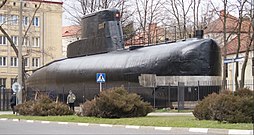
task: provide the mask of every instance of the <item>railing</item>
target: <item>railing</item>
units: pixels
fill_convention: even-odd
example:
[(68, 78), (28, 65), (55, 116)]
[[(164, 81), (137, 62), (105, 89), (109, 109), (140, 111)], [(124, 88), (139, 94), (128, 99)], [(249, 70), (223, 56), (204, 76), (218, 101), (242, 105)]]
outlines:
[[(186, 109), (193, 109), (199, 101), (201, 101), (203, 98), (212, 93), (219, 93), (221, 89), (221, 82), (217, 81), (187, 81), (189, 82), (184, 82), (182, 86), (176, 85), (159, 86), (152, 88), (147, 88), (139, 85), (135, 83), (126, 83), (122, 85), (126, 90), (130, 92), (134, 92), (140, 95), (144, 100), (149, 102), (157, 108), (179, 108), (179, 105)], [(35, 100), (37, 94), (43, 93), (48, 95), (51, 99), (66, 103), (66, 98), (70, 90), (62, 86), (61, 90), (55, 91), (45, 87), (44, 89), (40, 90), (34, 90), (32, 89), (28, 90), (27, 95), (26, 94), (27, 100)], [(78, 106), (80, 102), (83, 103), (87, 100), (90, 100), (97, 96), (99, 92), (99, 87), (89, 87), (84, 84), (83, 90), (78, 91), (72, 90), (79, 98), (76, 104)], [(9, 102), (12, 92), (10, 89), (0, 88), (0, 111), (5, 110), (10, 110)], [(245, 86), (251, 89), (254, 89), (254, 84), (251, 79), (249, 82), (247, 79)], [(105, 90), (114, 87), (114, 85), (105, 83), (103, 85), (103, 90)], [(230, 88), (233, 84), (228, 83), (226, 88)], [(178, 103), (181, 99), (181, 104)], [(232, 81), (227, 81), (230, 82)]]

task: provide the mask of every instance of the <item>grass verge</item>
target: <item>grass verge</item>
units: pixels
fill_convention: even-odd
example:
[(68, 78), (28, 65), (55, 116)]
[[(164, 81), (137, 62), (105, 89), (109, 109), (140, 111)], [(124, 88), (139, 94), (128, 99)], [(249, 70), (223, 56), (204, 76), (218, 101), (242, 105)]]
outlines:
[(251, 123), (245, 124), (247, 123), (239, 123), (235, 124), (225, 123), (220, 123), (216, 121), (204, 120), (196, 120), (195, 117), (191, 116), (177, 116), (157, 117), (151, 116), (134, 118), (130, 118), (112, 119), (106, 118), (86, 117), (81, 117), (72, 115), (70, 116), (26, 116), (6, 115), (0, 115), (0, 118), (19, 119), (31, 120), (50, 121), (70, 122), (91, 123), (103, 124), (124, 125), (130, 125), (149, 126), (170, 127), (182, 127), (191, 128), (189, 127), (198, 128), (211, 128), (232, 129), (238, 129), (249, 130), (253, 130), (253, 124)]

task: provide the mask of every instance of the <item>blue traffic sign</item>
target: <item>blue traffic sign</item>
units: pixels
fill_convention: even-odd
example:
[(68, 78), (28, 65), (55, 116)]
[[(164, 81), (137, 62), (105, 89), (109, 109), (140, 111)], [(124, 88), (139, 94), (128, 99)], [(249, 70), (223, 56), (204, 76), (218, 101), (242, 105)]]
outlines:
[(96, 76), (96, 82), (99, 83), (105, 83), (106, 81), (106, 74), (104, 73), (97, 73)]

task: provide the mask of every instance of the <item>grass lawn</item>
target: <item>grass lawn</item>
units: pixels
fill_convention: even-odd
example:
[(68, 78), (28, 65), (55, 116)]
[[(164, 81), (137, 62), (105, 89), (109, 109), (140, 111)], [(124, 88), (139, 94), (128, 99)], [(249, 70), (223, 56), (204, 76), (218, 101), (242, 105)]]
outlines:
[(92, 123), (106, 124), (121, 125), (129, 125), (150, 126), (171, 127), (185, 127), (190, 128), (188, 127), (203, 128), (215, 128), (232, 129), (236, 129), (253, 130), (253, 125), (252, 123), (248, 124), (243, 123), (235, 124), (224, 123), (220, 123), (216, 121), (204, 120), (196, 120), (195, 117), (191, 116), (171, 116), (159, 117), (151, 116), (134, 118), (130, 118), (110, 119), (106, 118), (86, 117), (81, 117), (73, 115), (69, 116), (26, 116), (6, 115), (0, 115), (0, 118), (24, 119), (31, 120), (52, 121), (71, 122)]

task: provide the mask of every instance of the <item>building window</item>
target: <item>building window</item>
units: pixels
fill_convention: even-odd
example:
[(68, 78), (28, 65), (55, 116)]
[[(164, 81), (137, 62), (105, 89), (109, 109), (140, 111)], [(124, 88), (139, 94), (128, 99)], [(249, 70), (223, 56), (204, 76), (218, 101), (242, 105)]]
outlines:
[(11, 15), (11, 17), (10, 24), (14, 25), (18, 25), (18, 16), (16, 15)]
[(6, 18), (5, 15), (0, 14), (0, 24), (2, 24), (6, 22)]
[(7, 40), (5, 36), (0, 36), (0, 45), (6, 45), (6, 40)]
[(24, 3), (24, 7), (27, 7), (27, 5), (28, 4)]
[(2, 87), (6, 87), (6, 78), (0, 78), (0, 86)]
[(18, 36), (11, 36), (13, 42), (17, 47), (18, 45)]
[(23, 26), (27, 26), (29, 22), (28, 17), (27, 16), (23, 16)]
[(18, 65), (18, 61), (17, 57), (11, 57), (11, 67), (17, 67)]
[(13, 2), (13, 6), (16, 6), (16, 2)]
[(38, 27), (39, 25), (39, 17), (34, 17), (33, 20), (33, 25)]
[(29, 58), (24, 58), (24, 63), (25, 67), (29, 67)]
[(24, 37), (23, 42), (23, 46), (29, 46), (29, 42), (28, 37)]
[(0, 56), (0, 66), (6, 66), (7, 64), (7, 57), (4, 57)]
[(32, 58), (32, 67), (39, 67), (39, 61), (40, 63), (39, 59), (40, 58)]
[(40, 47), (40, 38), (38, 37), (33, 37), (32, 39), (33, 43), (33, 47)]

